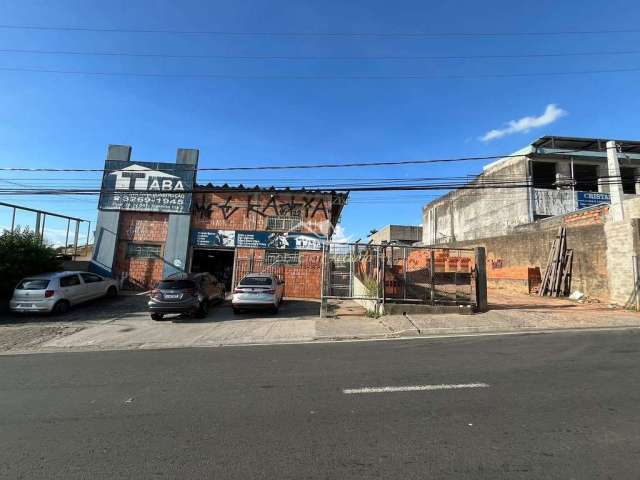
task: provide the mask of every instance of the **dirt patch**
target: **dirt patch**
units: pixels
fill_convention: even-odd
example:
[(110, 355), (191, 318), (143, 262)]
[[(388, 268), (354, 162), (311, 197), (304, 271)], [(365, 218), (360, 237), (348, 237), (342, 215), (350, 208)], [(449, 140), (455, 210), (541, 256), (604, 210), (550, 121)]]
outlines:
[(83, 329), (85, 327), (53, 326), (4, 326), (0, 328), (0, 352), (7, 352), (13, 350), (28, 350), (36, 348), (43, 343), (53, 339), (73, 334)]

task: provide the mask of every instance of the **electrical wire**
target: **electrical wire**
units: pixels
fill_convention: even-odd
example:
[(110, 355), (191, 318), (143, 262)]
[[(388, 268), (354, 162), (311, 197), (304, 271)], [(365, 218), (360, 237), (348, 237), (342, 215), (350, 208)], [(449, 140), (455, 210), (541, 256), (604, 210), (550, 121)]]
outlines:
[[(267, 165), (239, 167), (201, 167), (194, 169), (189, 166), (185, 166), (185, 170), (196, 171), (242, 171), (265, 170), (312, 169), (341, 168), (382, 166), (413, 165), (440, 163), (449, 163), (486, 160), (493, 160), (515, 158), (520, 158), (524, 156), (523, 154), (508, 154), (506, 155), (476, 156), (462, 157), (442, 158), (419, 160), (388, 161), (370, 162), (333, 163), (286, 165)], [(85, 168), (60, 168), (38, 167), (0, 167), (0, 171), (29, 172), (109, 172), (113, 170), (101, 168), (97, 169)], [(566, 154), (581, 151), (581, 149), (567, 149), (554, 151), (557, 154)], [(180, 163), (175, 165), (179, 167)]]
[(573, 71), (541, 71), (537, 72), (472, 74), (426, 74), (404, 75), (262, 75), (187, 73), (135, 72), (120, 72), (89, 70), (74, 70), (39, 68), (7, 67), (0, 67), (0, 71), (13, 72), (90, 76), (156, 78), (227, 80), (350, 80), (358, 81), (363, 80), (444, 80), (467, 79), (543, 77), (558, 76), (591, 75), (617, 73), (636, 73), (640, 71), (640, 67), (626, 68), (579, 70)]
[(486, 59), (549, 58), (562, 57), (607, 56), (638, 55), (640, 50), (605, 51), (553, 53), (496, 54), (466, 55), (411, 55), (407, 56), (395, 55), (351, 56), (294, 55), (231, 55), (197, 54), (144, 53), (122, 51), (116, 52), (83, 51), (71, 50), (54, 50), (6, 48), (0, 49), (0, 53), (37, 54), (46, 55), (87, 56), (146, 58), (181, 59), (244, 60), (341, 60), (349, 61), (358, 60), (459, 60)]
[(121, 33), (207, 35), (224, 36), (263, 36), (286, 37), (371, 37), (392, 38), (396, 37), (417, 38), (464, 37), (512, 37), (545, 36), (602, 35), (640, 33), (640, 29), (605, 29), (583, 30), (529, 31), (459, 32), (452, 31), (448, 32), (319, 32), (301, 31), (293, 32), (271, 31), (245, 31), (223, 30), (196, 30), (149, 28), (102, 27), (90, 26), (68, 26), (0, 24), (0, 29), (15, 30), (63, 31), (72, 32)]

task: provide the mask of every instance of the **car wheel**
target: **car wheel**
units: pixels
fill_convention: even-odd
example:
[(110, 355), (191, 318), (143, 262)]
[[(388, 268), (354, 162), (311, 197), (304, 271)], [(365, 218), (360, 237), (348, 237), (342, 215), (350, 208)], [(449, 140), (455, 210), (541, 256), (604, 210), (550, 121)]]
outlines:
[(233, 310), (233, 314), (236, 314), (237, 315), (242, 313), (242, 310), (238, 308), (233, 307), (232, 310)]
[(52, 312), (55, 315), (60, 315), (64, 314), (69, 311), (70, 307), (70, 303), (66, 300), (59, 300), (54, 306)]
[(197, 314), (198, 318), (206, 318), (208, 314), (208, 310), (209, 302), (205, 299), (200, 305), (198, 309)]
[(106, 297), (109, 298), (114, 298), (116, 295), (117, 297), (117, 288), (114, 286), (110, 286), (107, 291), (106, 293)]
[(159, 321), (163, 319), (163, 314), (159, 313), (152, 313), (151, 316), (152, 319), (156, 321)]

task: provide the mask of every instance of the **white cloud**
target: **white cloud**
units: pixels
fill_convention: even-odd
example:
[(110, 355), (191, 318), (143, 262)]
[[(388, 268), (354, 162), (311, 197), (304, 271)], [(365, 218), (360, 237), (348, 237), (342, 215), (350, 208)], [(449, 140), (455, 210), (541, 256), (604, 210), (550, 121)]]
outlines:
[(339, 224), (337, 225), (336, 225), (334, 233), (332, 237), (331, 241), (337, 243), (348, 243), (352, 241), (352, 235), (347, 235), (345, 229)]
[(507, 122), (503, 128), (495, 129), (489, 131), (479, 138), (484, 142), (488, 142), (497, 139), (516, 133), (525, 133), (534, 128), (538, 128), (552, 123), (562, 117), (566, 116), (568, 112), (559, 107), (555, 104), (549, 104), (542, 115), (538, 116), (526, 116), (519, 119)]

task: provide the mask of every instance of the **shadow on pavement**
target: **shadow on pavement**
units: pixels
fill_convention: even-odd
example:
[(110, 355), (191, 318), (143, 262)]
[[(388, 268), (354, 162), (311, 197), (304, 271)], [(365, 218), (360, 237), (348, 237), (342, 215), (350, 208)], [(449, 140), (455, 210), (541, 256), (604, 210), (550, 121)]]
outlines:
[(126, 315), (144, 312), (146, 312), (147, 296), (125, 295), (120, 295), (114, 298), (102, 298), (98, 299), (74, 306), (70, 311), (63, 315), (55, 315), (39, 313), (37, 314), (15, 314), (9, 311), (8, 304), (8, 300), (4, 303), (0, 312), (0, 323), (5, 325), (14, 324), (64, 322), (72, 322), (76, 321), (89, 322), (93, 321), (97, 322), (109, 320)]
[(176, 316), (165, 319), (180, 323), (214, 323), (229, 322), (243, 320), (304, 320), (310, 317), (316, 317), (319, 315), (320, 305), (319, 301), (307, 300), (293, 300), (284, 300), (279, 309), (278, 313), (272, 313), (265, 309), (248, 310), (239, 314), (234, 314), (229, 302), (210, 307), (209, 315), (205, 319), (200, 319), (187, 316)]

